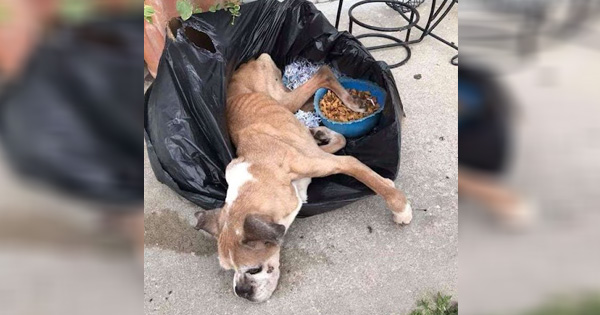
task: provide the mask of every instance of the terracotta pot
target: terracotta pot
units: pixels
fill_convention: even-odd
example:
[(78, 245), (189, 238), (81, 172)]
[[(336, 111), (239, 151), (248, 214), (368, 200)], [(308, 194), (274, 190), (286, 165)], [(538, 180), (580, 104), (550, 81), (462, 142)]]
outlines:
[(57, 0), (36, 1), (28, 0), (3, 0), (0, 4), (0, 8), (8, 16), (2, 21), (0, 21), (0, 59), (0, 75), (11, 77), (18, 75), (22, 67), (28, 59), (41, 35), (43, 30), (44, 24), (50, 21), (54, 16), (57, 6)]

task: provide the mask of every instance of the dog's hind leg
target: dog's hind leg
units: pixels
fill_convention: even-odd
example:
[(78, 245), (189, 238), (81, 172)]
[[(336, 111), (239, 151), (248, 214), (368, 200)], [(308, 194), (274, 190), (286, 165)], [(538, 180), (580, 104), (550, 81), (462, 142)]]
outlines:
[(412, 209), (403, 192), (395, 188), (394, 182), (390, 179), (384, 178), (354, 157), (348, 156), (339, 156), (317, 151), (314, 156), (303, 156), (298, 158), (291, 165), (292, 171), (298, 178), (309, 177), (323, 177), (335, 174), (345, 174), (353, 177), (360, 181), (386, 200), (388, 206), (393, 213), (393, 218), (396, 223), (403, 224), (408, 224), (412, 219)]
[(459, 167), (458, 184), (459, 194), (476, 200), (486, 207), (505, 224), (510, 227), (517, 228), (528, 227), (536, 218), (536, 209), (534, 205), (524, 199), (517, 193), (488, 176), (476, 172), (463, 169)]
[(322, 126), (321, 127), (309, 128), (312, 135), (320, 149), (328, 153), (334, 153), (346, 146), (346, 140), (344, 136), (332, 130)]

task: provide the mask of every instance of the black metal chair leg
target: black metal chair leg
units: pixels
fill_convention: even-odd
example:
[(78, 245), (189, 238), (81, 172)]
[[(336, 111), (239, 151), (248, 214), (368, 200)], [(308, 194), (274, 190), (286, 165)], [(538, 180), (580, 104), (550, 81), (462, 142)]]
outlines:
[(341, 13), (343, 2), (343, 0), (339, 0), (338, 10), (337, 13), (335, 25), (335, 28), (338, 29), (339, 25), (339, 24)]
[[(412, 28), (408, 28), (406, 33), (405, 42), (408, 42), (410, 38), (410, 35)], [(411, 11), (410, 19), (409, 23), (413, 22), (414, 17), (414, 13), (415, 12)], [(435, 0), (434, 1), (435, 3)]]
[[(349, 28), (348, 30), (351, 34), (354, 23), (364, 28), (375, 31), (382, 32), (400, 32), (406, 30), (410, 37), (410, 29), (418, 24), (420, 17), (419, 12), (414, 7), (396, 0), (363, 0), (352, 5), (348, 10), (349, 22)], [(383, 27), (367, 24), (363, 21), (358, 20), (353, 14), (353, 10), (359, 6), (375, 3), (387, 3), (389, 2), (407, 8), (411, 11), (409, 23), (407, 25), (396, 27)], [(395, 47), (403, 47), (406, 52), (406, 57), (397, 63), (388, 65), (389, 68), (395, 68), (405, 64), (411, 57), (411, 51), (406, 42), (404, 42), (400, 39), (390, 35), (379, 33), (368, 33), (355, 36), (356, 39), (375, 37), (383, 38), (392, 41), (392, 43), (368, 47), (365, 48), (371, 51), (381, 49)]]

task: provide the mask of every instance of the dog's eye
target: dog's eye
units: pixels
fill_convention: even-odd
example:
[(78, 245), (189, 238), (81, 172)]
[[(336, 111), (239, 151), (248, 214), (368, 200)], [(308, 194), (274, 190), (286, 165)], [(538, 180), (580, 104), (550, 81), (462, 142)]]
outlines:
[(246, 272), (253, 275), (254, 274), (260, 273), (262, 270), (262, 266), (259, 266), (261, 267), (251, 269)]

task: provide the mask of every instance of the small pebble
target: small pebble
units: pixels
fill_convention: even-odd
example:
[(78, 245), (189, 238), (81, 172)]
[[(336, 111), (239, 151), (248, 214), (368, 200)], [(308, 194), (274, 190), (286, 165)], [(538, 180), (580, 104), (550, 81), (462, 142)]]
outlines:
[(442, 136), (440, 136), (439, 139), (440, 141), (444, 141), (446, 139)]
[(414, 77), (414, 79), (420, 80), (422, 77), (422, 75), (420, 74), (415, 74)]
[(367, 226), (368, 232), (371, 233), (373, 232), (373, 228), (371, 226)]

